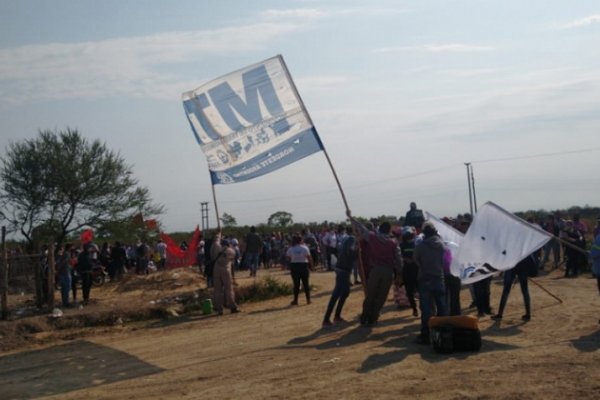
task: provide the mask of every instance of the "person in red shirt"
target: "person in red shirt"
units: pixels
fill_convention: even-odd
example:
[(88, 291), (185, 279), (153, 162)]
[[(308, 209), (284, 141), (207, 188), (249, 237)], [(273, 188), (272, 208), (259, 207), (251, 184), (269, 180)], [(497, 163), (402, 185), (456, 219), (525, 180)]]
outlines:
[(391, 224), (387, 221), (382, 223), (379, 227), (378, 232), (372, 232), (366, 227), (352, 217), (350, 210), (347, 210), (347, 214), (351, 221), (357, 228), (361, 237), (367, 242), (367, 246), (370, 256), (368, 264), (372, 266), (367, 283), (367, 292), (363, 305), (363, 310), (360, 319), (362, 325), (370, 326), (377, 323), (382, 308), (387, 298), (393, 279), (401, 279), (403, 262), (400, 248), (397, 241), (390, 236)]

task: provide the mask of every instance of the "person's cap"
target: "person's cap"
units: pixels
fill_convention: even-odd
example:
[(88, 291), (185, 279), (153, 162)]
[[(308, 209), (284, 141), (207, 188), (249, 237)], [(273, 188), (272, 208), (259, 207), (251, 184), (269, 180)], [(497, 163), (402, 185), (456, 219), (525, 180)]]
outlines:
[(425, 221), (422, 226), (422, 231), (424, 231), (428, 230), (434, 232), (436, 232), (437, 231), (434, 224), (433, 223), (429, 221)]
[(230, 245), (230, 241), (228, 239), (224, 239), (221, 241), (221, 245), (224, 246), (228, 246)]

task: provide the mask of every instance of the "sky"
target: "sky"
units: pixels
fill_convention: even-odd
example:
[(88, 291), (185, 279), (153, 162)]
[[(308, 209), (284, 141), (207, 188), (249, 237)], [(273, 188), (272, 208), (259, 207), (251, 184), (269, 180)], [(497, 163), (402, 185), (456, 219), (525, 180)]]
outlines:
[[(354, 216), (404, 215), (411, 201), (436, 216), (451, 216), (470, 211), (465, 163), (472, 162), (478, 205), (490, 200), (511, 211), (566, 208), (575, 205), (600, 206), (600, 5), (598, 1), (521, 0), (320, 1), (300, 0), (276, 1), (40, 0), (0, 1), (0, 155), (9, 143), (35, 137), (39, 130), (75, 128), (90, 140), (99, 139), (126, 159), (142, 185), (149, 187), (153, 199), (167, 210), (159, 219), (166, 231), (190, 231), (201, 222), (201, 202), (209, 202), (209, 227), (215, 227), (216, 219), (206, 158), (197, 144), (182, 107), (181, 94), (225, 74), (279, 54), (283, 56), (334, 167)], [(345, 205), (323, 152), (319, 152), (273, 173), (246, 182), (215, 186), (219, 212), (231, 214), (240, 226), (264, 223), (276, 211), (290, 212), (296, 222), (344, 221)]]

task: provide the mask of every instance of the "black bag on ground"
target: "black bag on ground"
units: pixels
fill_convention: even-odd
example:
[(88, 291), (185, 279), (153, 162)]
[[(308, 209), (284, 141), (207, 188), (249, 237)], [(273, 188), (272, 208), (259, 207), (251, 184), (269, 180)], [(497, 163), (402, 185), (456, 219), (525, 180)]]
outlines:
[(444, 354), (454, 353), (454, 349), (453, 326), (441, 326), (432, 328), (430, 333), (431, 343), (435, 352), (439, 353)]
[(480, 350), (481, 346), (481, 334), (479, 329), (472, 329), (449, 326), (440, 326), (431, 328), (431, 341), (433, 348), (437, 353), (446, 354), (457, 352), (476, 352)]

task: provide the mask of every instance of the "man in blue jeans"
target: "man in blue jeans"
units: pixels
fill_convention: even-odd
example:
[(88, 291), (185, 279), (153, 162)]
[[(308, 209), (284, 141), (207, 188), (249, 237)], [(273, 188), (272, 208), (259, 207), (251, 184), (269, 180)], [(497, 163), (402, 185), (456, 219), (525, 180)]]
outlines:
[(429, 344), (429, 328), (428, 323), (432, 313), (432, 298), (435, 303), (438, 317), (447, 315), (446, 294), (444, 282), (444, 245), (433, 224), (429, 222), (424, 222), (422, 230), (424, 236), (424, 240), (416, 246), (414, 253), (414, 260), (418, 266), (418, 284), (420, 300), (421, 318), (421, 331), (416, 343), (425, 344)]
[(256, 275), (259, 261), (259, 257), (262, 250), (263, 243), (262, 238), (256, 233), (256, 229), (253, 225), (250, 229), (250, 231), (246, 237), (245, 244), (246, 244), (245, 251), (245, 256), (246, 264), (250, 271), (250, 276), (256, 277)]

